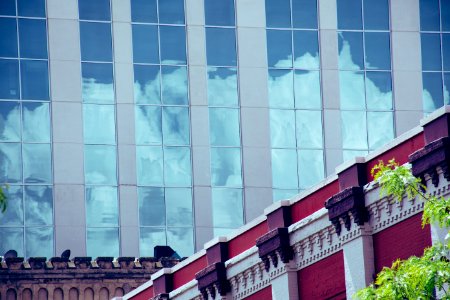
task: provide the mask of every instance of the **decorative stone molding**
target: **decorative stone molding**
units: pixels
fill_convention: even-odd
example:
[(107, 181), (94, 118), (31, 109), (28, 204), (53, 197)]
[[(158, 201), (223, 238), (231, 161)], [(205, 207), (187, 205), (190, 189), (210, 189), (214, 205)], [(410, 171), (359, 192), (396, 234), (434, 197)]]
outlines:
[(328, 199), (325, 203), (325, 207), (328, 209), (329, 219), (333, 225), (338, 236), (341, 234), (341, 220), (342, 220), (347, 230), (350, 230), (351, 224), (351, 219), (353, 219), (356, 224), (361, 225), (368, 221), (369, 215), (365, 206), (365, 202), (363, 188), (359, 186), (352, 186), (354, 187), (349, 187)]
[(208, 299), (208, 295), (210, 295), (212, 299), (216, 299), (216, 292), (221, 296), (225, 296), (230, 290), (230, 284), (227, 278), (225, 264), (222, 262), (218, 262), (208, 266), (196, 274), (195, 277), (198, 282), (198, 288), (204, 299)]
[(281, 227), (283, 228), (278, 228), (271, 231), (261, 237), (256, 241), (256, 245), (258, 248), (259, 256), (264, 263), (266, 271), (269, 271), (270, 265), (270, 261), (273, 265), (277, 269), (278, 261), (278, 256), (282, 262), (286, 263), (293, 258), (293, 251), (290, 245), (288, 227)]
[(152, 298), (152, 300), (169, 300), (170, 298), (169, 299), (169, 294), (167, 293), (163, 293), (161, 294), (160, 294)]

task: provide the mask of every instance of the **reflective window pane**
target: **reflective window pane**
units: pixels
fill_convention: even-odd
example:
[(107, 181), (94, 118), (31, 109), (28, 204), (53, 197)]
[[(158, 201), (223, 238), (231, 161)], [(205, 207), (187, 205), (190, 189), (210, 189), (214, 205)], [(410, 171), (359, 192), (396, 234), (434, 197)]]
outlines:
[(445, 105), (446, 105), (450, 104), (450, 73), (444, 73), (444, 101)]
[(212, 199), (213, 221), (213, 226), (216, 227), (232, 228), (236, 228), (243, 225), (243, 218), (242, 189), (234, 189), (216, 188), (212, 188)]
[(189, 188), (165, 188), (165, 196), (167, 211), (167, 226), (193, 226), (192, 198), (192, 190)]
[[(15, 0), (4, 0), (0, 1), (0, 15), (16, 16), (16, 11)], [(2, 253), (4, 253), (3, 251)]]
[(275, 202), (281, 200), (287, 200), (293, 197), (298, 194), (298, 190), (297, 189), (291, 190), (285, 190), (277, 189), (273, 189), (272, 191), (273, 197), (273, 201)]
[(389, 30), (389, 4), (388, 0), (364, 0), (364, 28), (367, 30)]
[(219, 1), (215, 0), (204, 0), (205, 10), (205, 25), (226, 26), (235, 26), (235, 15), (234, 0), (223, 0)]
[(440, 31), (439, 0), (420, 0), (420, 26), (422, 31)]
[(442, 49), (443, 55), (442, 53), (443, 59), (443, 70), (446, 71), (450, 71), (450, 34), (442, 34)]
[(210, 66), (237, 66), (236, 50), (235, 29), (231, 28), (206, 28), (206, 44), (207, 64)]
[(208, 104), (211, 106), (219, 106), (238, 107), (237, 70), (236, 68), (228, 68), (208, 67), (208, 79), (207, 83), (208, 99)]
[(302, 190), (310, 187), (316, 184), (324, 178), (324, 167), (323, 150), (298, 150), (298, 164), (299, 182), (299, 186)]
[(271, 140), (271, 146), (275, 148), (296, 148), (295, 131), (295, 114), (294, 110), (284, 110), (270, 109), (270, 118)]
[(0, 59), (0, 98), (7, 99), (19, 99), (20, 95), (19, 90), (19, 67), (18, 60), (10, 60)]
[(79, 14), (79, 18), (82, 20), (102, 20), (106, 21), (111, 20), (110, 13), (110, 0), (98, 0), (94, 1), (90, 0), (78, 0)]
[(49, 103), (29, 102), (22, 102), (22, 115), (23, 121), (22, 125), (23, 135), (23, 141), (30, 142), (39, 142), (50, 143), (50, 118)]
[(81, 54), (81, 59), (84, 61), (103, 61), (108, 62), (112, 61), (112, 48), (111, 27), (111, 23), (85, 22), (80, 22), (80, 32)]
[(19, 257), (23, 257), (24, 255), (24, 251), (23, 234), (24, 236), (23, 228), (0, 227), (0, 236), (2, 237), (0, 240), (0, 253), (5, 253), (9, 250), (13, 249), (17, 251)]
[(137, 179), (138, 185), (142, 185), (163, 186), (163, 161), (162, 148), (160, 147), (137, 146), (136, 151)]
[(47, 61), (21, 60), (20, 67), (21, 65), (21, 72), (22, 94), (22, 99), (33, 100), (49, 100), (49, 86), (48, 69), (48, 65)]
[(386, 33), (365, 32), (365, 65), (366, 69), (374, 69), (391, 70), (390, 42), (390, 34), (386, 32)]
[(164, 104), (181, 105), (187, 105), (188, 103), (187, 73), (186, 67), (174, 67), (162, 66), (162, 99)]
[(119, 213), (117, 192), (117, 187), (99, 186), (100, 187), (86, 187), (86, 222), (87, 226), (102, 227), (114, 226), (118, 226), (119, 222), (119, 218), (118, 213)]
[(297, 151), (294, 149), (272, 149), (272, 179), (274, 188), (289, 189), (298, 189), (297, 158)]
[(296, 113), (296, 127), (297, 147), (302, 148), (323, 148), (322, 127), (322, 115), (321, 111), (297, 110)]
[(163, 139), (165, 145), (190, 145), (190, 135), (189, 112), (188, 108), (182, 107), (164, 107), (163, 110), (162, 126), (163, 132)]
[(450, 1), (446, 0), (441, 0), (441, 4), (440, 2), (441, 8), (441, 17), (442, 31), (450, 31)]
[(361, 111), (341, 111), (342, 129), (342, 141), (344, 149), (368, 149), (367, 140), (366, 117), (366, 113)]
[(351, 29), (355, 30), (362, 29), (362, 0), (337, 0), (337, 9), (338, 29)]
[(318, 36), (316, 31), (294, 31), (293, 35), (294, 43), (294, 67), (304, 69), (319, 69), (319, 55)]
[(193, 228), (167, 228), (167, 244), (173, 249), (182, 257), (188, 257), (194, 253), (194, 247)]
[(210, 144), (214, 146), (240, 146), (239, 121), (239, 109), (219, 108), (210, 108), (209, 111), (210, 133)]
[(283, 28), (287, 28), (291, 27), (291, 21), (290, 0), (265, 0), (266, 16), (266, 23), (267, 27)]
[(87, 104), (83, 104), (83, 114), (84, 144), (115, 144), (115, 110), (114, 105), (107, 105)]
[(295, 70), (294, 82), (295, 104), (296, 108), (309, 109), (320, 109), (322, 106), (321, 102), (320, 81), (320, 75), (319, 71), (307, 71)]
[(139, 214), (139, 224), (142, 226), (165, 226), (166, 222), (166, 212), (164, 194), (164, 189), (162, 188), (138, 187)]
[(159, 22), (163, 24), (185, 24), (184, 17), (184, 0), (158, 0), (159, 18)]
[(108, 184), (115, 185), (117, 184), (116, 171), (116, 146), (96, 145), (84, 145), (84, 156), (85, 184)]
[(51, 186), (25, 186), (24, 192), (25, 216), (25, 226), (34, 225), (53, 225), (53, 195)]
[(422, 67), (424, 71), (437, 71), (442, 70), (441, 61), (441, 43), (439, 34), (421, 34), (421, 43), (422, 63)]
[[(8, 202), (6, 211), (4, 213), (0, 213), (0, 224), (3, 226), (23, 226), (24, 222), (24, 212), (22, 196), (22, 186), (17, 186), (11, 185), (6, 189), (2, 189), (6, 197)], [(5, 236), (1, 235), (3, 240)], [(1, 226), (0, 231), (1, 233)], [(1, 240), (0, 243), (1, 246)]]
[(161, 104), (160, 93), (160, 85), (161, 77), (160, 70), (159, 66), (134, 65), (134, 97), (135, 103), (140, 104)]
[(45, 17), (45, 0), (17, 0), (17, 4), (18, 14), (19, 16), (30, 17)]
[(23, 144), (23, 171), (24, 181), (28, 183), (51, 183), (52, 179), (52, 175), (51, 150), (49, 144)]
[(0, 109), (0, 141), (16, 142), (20, 142), (20, 104), (17, 102), (1, 102)]
[(160, 245), (166, 245), (166, 233), (164, 228), (152, 228), (140, 227), (140, 241), (139, 245), (140, 255), (144, 254), (147, 256), (154, 256), (154, 247)]
[(422, 73), (423, 85), (422, 100), (423, 98), (423, 108), (425, 112), (431, 112), (444, 105), (443, 99), (442, 78), (442, 73)]
[(371, 110), (390, 110), (393, 108), (392, 93), (392, 89), (391, 72), (366, 72), (366, 78), (365, 82), (366, 92), (366, 96), (367, 108)]
[(93, 257), (108, 256), (119, 257), (119, 228), (87, 228), (87, 240), (86, 245), (87, 251), (87, 255)]
[(157, 23), (157, 7), (156, 0), (131, 0), (131, 18), (132, 22), (138, 22)]
[(363, 37), (361, 32), (338, 32), (339, 62), (339, 69), (344, 70), (362, 70), (364, 67), (363, 60)]
[(373, 150), (378, 148), (390, 141), (394, 138), (393, 112), (368, 112), (367, 117), (369, 144), (369, 149)]
[(185, 27), (175, 26), (160, 26), (160, 38), (161, 60), (161, 64), (178, 65), (182, 65), (186, 64), (186, 38)]
[(211, 182), (212, 186), (234, 187), (238, 187), (242, 186), (242, 178), (241, 161), (240, 148), (211, 148)]
[(164, 180), (165, 186), (192, 186), (191, 171), (191, 157), (190, 148), (186, 147), (164, 147)]
[(162, 130), (161, 107), (155, 106), (136, 106), (135, 113), (135, 120), (136, 124), (135, 128), (136, 132), (136, 142), (138, 145), (147, 144), (162, 144)]
[(54, 238), (53, 227), (32, 227), (30, 228), (26, 228), (25, 231), (26, 257), (45, 257), (49, 258), (53, 256)]
[(84, 103), (100, 103), (98, 104), (114, 103), (113, 69), (112, 64), (82, 63), (82, 95)]
[(361, 110), (365, 109), (365, 105), (364, 72), (339, 71), (340, 93), (340, 103), (341, 109), (357, 109)]
[(270, 107), (281, 108), (294, 108), (294, 99), (293, 74), (293, 70), (269, 70), (268, 83), (268, 89), (269, 103)]
[(154, 25), (149, 25), (133, 24), (132, 27), (133, 51), (133, 59), (134, 63), (159, 63), (158, 26)]
[(267, 49), (268, 63), (269, 67), (276, 67), (280, 68), (285, 67), (292, 67), (292, 32), (287, 30), (267, 30)]
[(15, 18), (0, 18), (0, 36), (2, 37), (0, 40), (0, 57), (18, 57), (17, 46), (17, 26)]
[(22, 165), (21, 148), (19, 143), (0, 143), (0, 183), (18, 183), (22, 181)]
[(317, 21), (317, 0), (292, 0), (292, 7), (293, 27), (298, 28), (303, 28), (314, 29), (318, 28)]

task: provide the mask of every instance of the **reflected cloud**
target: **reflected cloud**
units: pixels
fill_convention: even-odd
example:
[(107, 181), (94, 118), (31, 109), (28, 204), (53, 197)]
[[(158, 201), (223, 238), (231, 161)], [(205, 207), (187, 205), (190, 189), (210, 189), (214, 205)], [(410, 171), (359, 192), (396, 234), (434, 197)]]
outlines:
[(164, 104), (183, 105), (187, 105), (188, 101), (187, 94), (188, 96), (187, 85), (187, 74), (186, 67), (170, 67), (162, 66), (162, 98)]
[(0, 107), (0, 141), (20, 141), (20, 107), (18, 103), (14, 102), (3, 102)]
[(136, 144), (162, 144), (162, 128), (161, 111), (161, 107), (157, 106), (137, 106), (135, 110), (136, 138)]
[(118, 211), (117, 188), (113, 187), (87, 187), (86, 190), (86, 214), (87, 226), (118, 226)]
[(242, 189), (235, 189), (217, 188), (213, 188), (212, 191), (212, 200), (213, 222), (213, 227), (236, 228), (243, 225), (243, 214), (242, 193)]
[(238, 106), (237, 79), (237, 72), (235, 68), (224, 68), (208, 67), (208, 103), (211, 106), (227, 106), (229, 107)]
[(41, 142), (50, 142), (50, 122), (49, 103), (23, 103), (23, 137), (24, 141)]
[[(158, 68), (157, 74), (140, 74), (142, 73), (137, 74), (136, 65), (135, 67), (135, 71), (134, 94), (134, 98), (136, 103), (156, 104), (160, 104), (160, 88), (161, 76)], [(151, 78), (145, 78), (149, 75), (151, 75)]]
[(211, 181), (212, 185), (217, 186), (224, 186), (233, 187), (242, 186), (241, 161), (240, 148), (211, 148)]
[(53, 225), (53, 203), (52, 188), (48, 186), (25, 186), (25, 221), (26, 225)]
[(82, 97), (84, 102), (95, 103), (114, 103), (114, 88), (112, 83), (103, 83), (99, 82), (94, 78), (89, 78), (83, 77), (82, 82)]

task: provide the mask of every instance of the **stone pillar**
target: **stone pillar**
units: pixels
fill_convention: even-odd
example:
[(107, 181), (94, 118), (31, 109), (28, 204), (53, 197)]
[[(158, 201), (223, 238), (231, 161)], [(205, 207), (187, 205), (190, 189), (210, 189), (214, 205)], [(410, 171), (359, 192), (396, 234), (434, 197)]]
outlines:
[(294, 261), (291, 261), (285, 264), (285, 271), (277, 277), (271, 279), (272, 297), (273, 300), (298, 300), (299, 298), (298, 283), (296, 266)]
[(348, 240), (342, 245), (344, 258), (345, 282), (347, 299), (352, 299), (353, 294), (359, 290), (366, 287), (373, 282), (375, 274), (374, 257), (373, 242), (371, 229), (368, 223), (366, 223), (360, 227), (360, 234), (351, 240)]

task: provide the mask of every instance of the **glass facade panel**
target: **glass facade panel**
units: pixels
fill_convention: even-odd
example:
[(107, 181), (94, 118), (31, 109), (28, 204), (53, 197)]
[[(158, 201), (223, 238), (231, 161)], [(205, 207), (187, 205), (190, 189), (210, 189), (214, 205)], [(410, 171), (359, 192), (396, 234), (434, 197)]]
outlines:
[(53, 195), (51, 186), (25, 186), (24, 190), (25, 222), (25, 226), (34, 225), (53, 225)]
[(340, 105), (341, 109), (357, 109), (361, 110), (365, 109), (365, 91), (364, 72), (341, 71), (339, 72), (340, 88)]
[(271, 146), (275, 148), (296, 148), (296, 141), (291, 137), (295, 137), (295, 112), (292, 110), (285, 110), (271, 109), (270, 112), (271, 143)]
[(324, 178), (324, 167), (323, 150), (298, 150), (298, 165), (299, 187), (302, 189), (306, 189), (317, 183)]
[(163, 132), (163, 139), (165, 145), (189, 145), (190, 143), (189, 111), (187, 107), (164, 107), (163, 110), (162, 126)]
[(163, 24), (185, 24), (184, 15), (184, 0), (158, 0), (159, 18), (159, 22)]
[(217, 106), (238, 107), (237, 70), (236, 68), (230, 68), (208, 67), (208, 79), (207, 84), (208, 98), (208, 102), (210, 106)]
[(423, 98), (423, 108), (425, 112), (431, 112), (444, 105), (443, 93), (442, 78), (442, 73), (438, 72), (429, 73), (427, 72), (422, 73), (423, 85), (422, 100)]
[(281, 70), (271, 69), (269, 71), (268, 86), (268, 90), (269, 106), (273, 108), (294, 108), (293, 77), (293, 70)]
[(51, 257), (53, 254), (53, 244), (54, 235), (52, 227), (30, 227), (25, 229), (25, 233), (26, 257)]
[(446, 0), (441, 0), (441, 21), (442, 31), (450, 31), (450, 1)]
[(19, 19), (18, 23), (19, 31), (20, 53), (21, 58), (47, 59), (47, 49), (46, 26), (46, 21), (38, 19)]
[(367, 30), (389, 30), (389, 0), (363, 0), (364, 9), (364, 28)]
[(0, 15), (16, 16), (16, 9), (15, 0), (2, 0), (4, 1), (0, 1)]
[(314, 69), (319, 69), (319, 60), (320, 62), (319, 53), (319, 48), (317, 31), (293, 31), (294, 51), (294, 67), (297, 68), (309, 70)]
[[(357, 150), (364, 149), (368, 149), (367, 138), (366, 116), (366, 112), (362, 111), (342, 111), (341, 113), (342, 123), (342, 141), (344, 149), (352, 149)], [(359, 130), (355, 130), (355, 128), (359, 128)]]
[(137, 177), (137, 181), (138, 185), (163, 186), (163, 161), (162, 148), (159, 146), (136, 146), (136, 157)]
[(19, 16), (28, 17), (45, 17), (45, 0), (17, 0), (17, 6), (18, 14)]
[(90, 0), (79, 0), (78, 2), (79, 12), (79, 16), (80, 20), (92, 20), (107, 21), (111, 20), (110, 11), (110, 0), (98, 0), (94, 1)]
[(24, 181), (27, 183), (52, 183), (52, 177), (51, 172), (52, 168), (51, 161), (51, 153), (50, 144), (23, 144), (23, 171)]
[(81, 54), (81, 59), (84, 61), (95, 61), (112, 62), (112, 48), (111, 27), (111, 23), (85, 22), (80, 22), (80, 32)]
[(98, 184), (115, 185), (117, 184), (116, 171), (116, 146), (96, 145), (84, 145), (84, 159), (85, 181), (86, 184)]
[(216, 146), (240, 146), (239, 121), (239, 109), (223, 108), (209, 108), (210, 137), (210, 144)]
[(194, 252), (194, 239), (193, 228), (189, 228), (183, 227), (185, 228), (167, 228), (167, 244), (171, 246), (181, 257), (186, 257), (192, 255)]
[(205, 28), (206, 32), (206, 46), (207, 62), (208, 66), (237, 66), (236, 49), (236, 45), (235, 28), (210, 28)]
[(22, 164), (21, 147), (20, 143), (0, 143), (0, 183), (18, 183), (22, 182)]
[(0, 227), (0, 236), (2, 237), (0, 240), (0, 252), (5, 254), (8, 250), (13, 249), (17, 251), (19, 257), (24, 257), (24, 235), (23, 228), (5, 227)]
[(204, 0), (205, 10), (205, 24), (215, 26), (235, 26), (235, 15), (234, 0), (223, 0), (219, 1), (215, 0)]
[(363, 34), (360, 32), (338, 32), (339, 70), (360, 70), (364, 69), (363, 40)]
[(450, 33), (446, 34), (442, 34), (442, 47), (443, 65), (443, 70), (446, 71), (450, 71)]
[(136, 143), (141, 145), (150, 144), (155, 144), (162, 145), (162, 126), (161, 107), (155, 106), (136, 106), (135, 112), (136, 132)]
[(140, 240), (139, 244), (140, 250), (141, 255), (147, 255), (152, 256), (154, 252), (154, 247), (158, 245), (166, 245), (166, 233), (165, 228), (142, 227), (140, 229)]
[[(161, 64), (178, 65), (182, 65), (186, 64), (186, 49), (183, 47), (179, 47), (186, 44), (186, 38), (185, 27), (175, 26), (160, 26), (160, 38), (161, 60)], [(160, 1), (163, 2), (172, 2), (170, 1)]]
[(280, 68), (287, 67), (292, 67), (292, 32), (285, 30), (267, 30), (267, 47), (268, 63), (269, 67), (275, 67)]
[(21, 72), (22, 99), (37, 100), (49, 100), (49, 89), (48, 66), (48, 61), (21, 60), (20, 66)]
[(20, 99), (19, 84), (19, 67), (18, 60), (12, 60), (0, 59), (0, 98), (7, 99)]
[(162, 99), (164, 104), (175, 105), (187, 105), (188, 103), (187, 73), (186, 67), (176, 67), (162, 66)]
[(321, 109), (322, 105), (320, 87), (320, 71), (309, 71), (295, 70), (294, 78), (294, 82), (295, 104), (296, 108), (307, 109)]
[(87, 251), (87, 255), (92, 257), (109, 256), (115, 257), (119, 257), (119, 228), (87, 228), (87, 245), (86, 243)]
[(213, 221), (213, 227), (232, 228), (236, 228), (243, 225), (243, 220), (242, 189), (214, 188), (212, 190), (212, 199)]
[(0, 141), (5, 142), (19, 142), (21, 139), (20, 116), (20, 106), (19, 102), (1, 102), (0, 109)]
[(158, 30), (158, 26), (154, 25), (132, 24), (133, 53), (133, 59), (134, 63), (159, 63), (159, 45)]
[[(296, 110), (296, 125), (297, 143), (297, 147), (304, 148), (323, 148), (322, 141), (322, 115), (321, 111)], [(308, 170), (307, 168), (302, 170)], [(299, 167), (300, 171), (302, 169)]]
[(140, 226), (165, 226), (166, 220), (166, 208), (163, 188), (145, 187), (139, 187), (138, 190), (139, 212), (139, 222)]
[(441, 43), (439, 34), (421, 34), (421, 42), (422, 64), (422, 69), (425, 71), (438, 71), (442, 70), (441, 59)]
[(167, 220), (167, 226), (180, 226), (184, 227), (189, 226), (193, 226), (192, 196), (192, 192), (191, 188), (166, 188), (165, 191), (166, 208)]
[(35, 102), (22, 102), (22, 120), (23, 142), (31, 142), (50, 143), (50, 114), (49, 103)]
[(392, 91), (392, 87), (391, 72), (366, 72), (366, 78), (365, 83), (367, 108), (371, 110), (393, 110)]
[(290, 0), (265, 0), (266, 14), (266, 26), (273, 28), (286, 28), (291, 27), (291, 17)]
[[(17, 26), (15, 18), (0, 18), (0, 36), (2, 37), (0, 40), (0, 57), (10, 57), (14, 58), (18, 56), (17, 41)], [(1, 15), (1, 10), (0, 13)]]
[(161, 104), (160, 90), (161, 78), (160, 67), (158, 66), (138, 65), (134, 65), (134, 97), (135, 103), (140, 104)]
[(272, 180), (274, 188), (287, 189), (298, 189), (297, 166), (294, 162), (297, 162), (297, 151), (294, 149), (272, 149)]
[(422, 31), (439, 31), (440, 29), (439, 3), (439, 0), (420, 0), (420, 26)]
[(157, 0), (131, 0), (131, 16), (132, 22), (140, 22), (153, 23), (157, 23), (158, 19), (157, 14)]
[(393, 112), (367, 112), (367, 119), (369, 147), (370, 151), (378, 148), (390, 141), (394, 138), (394, 134), (393, 130), (394, 126), (393, 121)]
[(446, 105), (450, 104), (450, 73), (444, 73), (444, 101), (445, 105)]
[(164, 147), (164, 180), (165, 186), (172, 186), (176, 187), (183, 186), (192, 186), (191, 171), (191, 153), (189, 147)]
[(292, 0), (292, 9), (293, 27), (298, 28), (318, 29), (317, 18), (317, 0)]
[(86, 188), (86, 225), (89, 227), (111, 227), (119, 225), (118, 204), (117, 187), (104, 186), (100, 186), (96, 187), (91, 186)]
[(368, 69), (391, 70), (390, 42), (390, 37), (388, 32), (364, 32), (365, 50), (365, 68)]
[(101, 104), (114, 103), (113, 69), (112, 64), (98, 63), (82, 63), (82, 98), (85, 103), (97, 103)]
[(361, 30), (363, 26), (362, 25), (362, 0), (337, 0), (337, 9), (338, 29), (355, 30)]
[(234, 187), (238, 187), (242, 186), (242, 176), (241, 163), (240, 148), (225, 148), (222, 147), (218, 148), (211, 148), (211, 186)]
[[(5, 189), (3, 191), (8, 200), (7, 209), (5, 212), (0, 214), (0, 224), (3, 226), (24, 226), (24, 211), (22, 198), (23, 196), (22, 186), (16, 186), (12, 185)], [(2, 239), (6, 237), (0, 233), (0, 236), (2, 236)], [(0, 227), (0, 232), (2, 231), (2, 227)], [(7, 249), (4, 253), (9, 249)], [(1, 246), (1, 240), (0, 243)], [(10, 248), (11, 249), (15, 248)]]
[(115, 144), (115, 110), (113, 105), (106, 105), (88, 104), (83, 105), (84, 140), (85, 144)]

